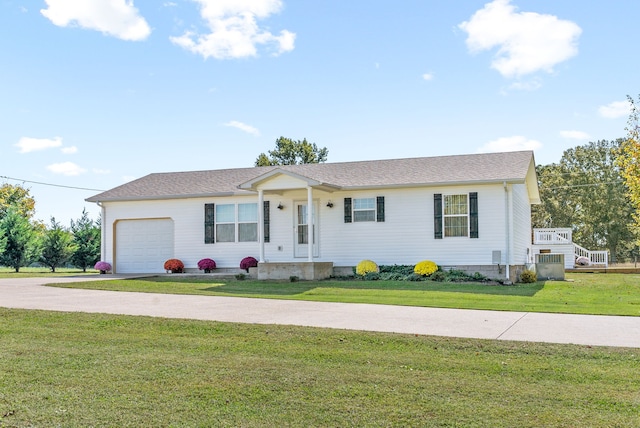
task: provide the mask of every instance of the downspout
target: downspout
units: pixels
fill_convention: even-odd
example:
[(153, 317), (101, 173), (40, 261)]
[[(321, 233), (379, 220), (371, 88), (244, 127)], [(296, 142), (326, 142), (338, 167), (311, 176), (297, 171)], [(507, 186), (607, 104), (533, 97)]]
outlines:
[[(98, 200), (97, 204), (101, 209), (101, 248), (100, 246), (101, 255), (100, 260), (105, 261), (106, 253), (106, 234), (105, 230), (106, 224), (106, 210), (102, 203)], [(113, 264), (113, 261), (110, 262)]]
[(505, 257), (506, 281), (509, 282), (510, 278), (510, 221), (509, 196), (508, 186), (505, 180), (503, 186), (505, 193), (505, 253)]
[(259, 251), (259, 262), (264, 264), (265, 260), (265, 256), (264, 233), (264, 192), (261, 188), (258, 191), (258, 229)]
[(314, 237), (313, 212), (313, 191), (311, 186), (307, 186), (307, 222), (308, 258), (308, 262), (313, 262), (313, 253)]

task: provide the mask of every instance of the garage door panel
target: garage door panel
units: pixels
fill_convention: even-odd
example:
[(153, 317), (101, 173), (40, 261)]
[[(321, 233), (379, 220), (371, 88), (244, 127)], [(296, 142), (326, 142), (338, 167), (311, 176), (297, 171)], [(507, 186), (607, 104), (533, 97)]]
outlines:
[(164, 272), (163, 265), (166, 260), (173, 257), (174, 237), (174, 225), (171, 219), (144, 219), (142, 220), (121, 220), (116, 225), (116, 272), (121, 273), (157, 273)]

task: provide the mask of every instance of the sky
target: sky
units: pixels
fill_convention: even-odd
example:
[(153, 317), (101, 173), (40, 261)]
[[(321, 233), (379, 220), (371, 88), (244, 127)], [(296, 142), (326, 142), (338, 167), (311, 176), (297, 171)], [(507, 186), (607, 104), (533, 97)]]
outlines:
[(640, 58), (636, 50), (640, 3), (636, 0), (591, 1), (565, 0), (396, 0), (91, 0), (0, 0), (0, 140), (0, 182), (27, 187), (36, 201), (36, 218), (48, 224), (52, 216), (66, 227), (85, 210), (96, 220), (100, 209), (84, 199), (150, 173), (231, 168), (252, 166), (259, 154), (273, 149), (279, 136), (311, 142), (328, 149), (328, 162), (337, 162), (534, 149), (536, 164), (558, 163), (565, 150), (593, 141), (623, 138), (630, 108), (625, 96), (640, 94)]

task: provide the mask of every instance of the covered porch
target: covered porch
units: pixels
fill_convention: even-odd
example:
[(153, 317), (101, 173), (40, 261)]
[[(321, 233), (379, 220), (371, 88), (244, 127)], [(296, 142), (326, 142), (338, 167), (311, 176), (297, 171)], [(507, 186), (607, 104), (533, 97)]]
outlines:
[[(331, 193), (339, 189), (335, 186), (305, 177), (283, 169), (276, 169), (245, 183), (241, 184), (239, 188), (257, 192), (258, 207), (265, 207), (265, 196), (276, 196), (282, 201), (277, 204), (275, 214), (290, 224), (293, 230), (283, 245), (274, 244), (270, 237), (269, 231), (265, 231), (265, 216), (269, 215), (267, 210), (258, 210), (258, 235), (259, 255), (257, 271), (257, 277), (261, 280), (274, 279), (279, 280), (296, 278), (302, 280), (317, 280), (329, 278), (333, 275), (333, 261), (319, 261), (321, 257), (320, 240), (320, 217), (322, 208), (333, 207), (330, 197)], [(267, 245), (271, 246), (270, 252), (265, 249)], [(270, 260), (269, 254), (276, 259)], [(291, 245), (285, 243), (291, 241)]]

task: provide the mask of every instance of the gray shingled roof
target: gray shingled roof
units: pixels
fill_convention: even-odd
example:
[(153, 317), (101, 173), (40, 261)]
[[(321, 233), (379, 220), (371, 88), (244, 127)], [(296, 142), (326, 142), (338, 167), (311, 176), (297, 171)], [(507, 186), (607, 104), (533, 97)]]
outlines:
[(248, 190), (238, 189), (241, 184), (249, 182), (278, 169), (296, 174), (335, 188), (345, 189), (392, 187), (408, 187), (430, 185), (500, 182), (524, 182), (534, 162), (533, 152), (529, 151), (445, 156), (350, 162), (260, 167), (168, 173), (154, 173), (88, 198), (89, 202), (135, 200), (164, 199), (242, 194), (249, 194)]

